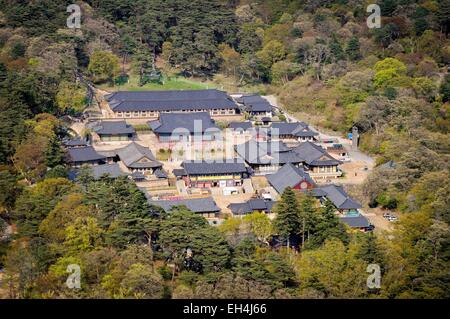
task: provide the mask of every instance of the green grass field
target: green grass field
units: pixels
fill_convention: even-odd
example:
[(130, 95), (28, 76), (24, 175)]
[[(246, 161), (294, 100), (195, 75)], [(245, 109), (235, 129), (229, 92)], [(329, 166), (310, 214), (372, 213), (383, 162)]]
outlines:
[(209, 82), (202, 82), (199, 80), (194, 80), (181, 77), (164, 78), (164, 84), (150, 83), (140, 87), (138, 84), (138, 80), (139, 80), (137, 76), (132, 75), (129, 80), (129, 82), (122, 85), (118, 86), (111, 87), (106, 84), (100, 85), (100, 88), (109, 91), (132, 91), (155, 90), (183, 90), (206, 89), (212, 89), (217, 87), (213, 83)]

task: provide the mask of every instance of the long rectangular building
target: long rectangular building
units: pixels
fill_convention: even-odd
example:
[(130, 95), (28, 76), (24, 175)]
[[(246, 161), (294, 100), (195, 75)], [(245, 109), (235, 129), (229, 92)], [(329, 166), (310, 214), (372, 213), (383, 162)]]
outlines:
[(231, 116), (239, 114), (239, 108), (233, 99), (225, 92), (214, 89), (206, 90), (178, 90), (156, 91), (121, 91), (105, 95), (106, 102), (116, 118), (135, 119), (150, 118), (157, 119), (160, 113), (183, 112), (191, 113), (198, 112), (208, 112), (212, 117)]
[(223, 187), (227, 187), (242, 186), (244, 179), (249, 178), (250, 173), (244, 162), (237, 159), (229, 160), (217, 162), (209, 162), (203, 161), (199, 162), (195, 161), (185, 161), (181, 164), (182, 168), (181, 170), (174, 170), (174, 174), (179, 178), (183, 179), (188, 187), (200, 188)]

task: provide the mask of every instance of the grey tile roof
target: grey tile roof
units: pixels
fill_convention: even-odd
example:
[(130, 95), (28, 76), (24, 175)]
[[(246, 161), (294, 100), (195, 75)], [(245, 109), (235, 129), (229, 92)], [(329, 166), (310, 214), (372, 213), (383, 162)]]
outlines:
[(130, 125), (129, 125), (124, 121), (101, 121), (101, 122), (94, 124), (96, 125), (92, 128), (97, 134), (102, 135), (108, 135), (129, 134), (134, 134), (135, 132), (134, 128)]
[(229, 128), (231, 129), (238, 130), (240, 129), (246, 131), (244, 130), (248, 130), (252, 128), (252, 123), (248, 121), (246, 122), (232, 122), (229, 124)]
[(253, 94), (255, 95), (251, 95), (243, 96), (239, 99), (239, 102), (245, 105), (250, 105), (254, 103), (268, 102), (267, 101), (259, 95)]
[(322, 198), (326, 196), (326, 193), (325, 192), (320, 189), (322, 188), (315, 188), (311, 190), (310, 189), (310, 194), (315, 197), (320, 198)]
[(213, 212), (217, 213), (220, 212), (220, 209), (215, 202), (211, 196), (207, 198), (196, 198), (192, 199), (172, 200), (161, 200), (155, 201), (149, 200), (149, 204), (161, 207), (164, 211), (168, 212), (175, 206), (184, 206), (190, 210), (195, 213), (208, 213)]
[(154, 132), (158, 134), (172, 134), (174, 131), (179, 133), (188, 132), (191, 134), (199, 134), (203, 133), (207, 130), (208, 133), (219, 133), (220, 129), (210, 117), (209, 113), (203, 112), (199, 112), (195, 113), (161, 113), (159, 120), (155, 121), (150, 121), (149, 125)]
[(116, 164), (108, 164), (92, 166), (91, 169), (92, 175), (95, 179), (99, 179), (101, 177), (105, 175), (112, 178), (116, 178), (121, 176), (125, 176), (129, 175), (127, 173), (122, 171), (119, 165), (120, 164), (114, 163)]
[(333, 158), (326, 150), (319, 146), (313, 143), (309, 142), (304, 142), (292, 150), (302, 159), (302, 161), (309, 165), (337, 165), (341, 164), (341, 162)]
[(247, 173), (247, 169), (244, 162), (238, 159), (234, 159), (230, 160), (226, 160), (219, 162), (211, 162), (201, 161), (203, 162), (195, 161), (184, 161), (181, 165), (184, 169), (187, 175), (197, 175), (220, 174), (238, 174)]
[(73, 147), (88, 146), (88, 142), (85, 138), (78, 137), (71, 139), (63, 140), (63, 145), (67, 147)]
[(174, 168), (173, 173), (176, 177), (179, 177), (186, 176), (186, 171), (183, 169), (175, 169)]
[(121, 91), (106, 95), (105, 97), (107, 101), (117, 100), (122, 101), (126, 100), (143, 101), (160, 101), (167, 100), (174, 101), (179, 100), (183, 101), (187, 100), (210, 99), (225, 98), (229, 98), (226, 92), (214, 89), (206, 89), (204, 90), (163, 90), (141, 91)]
[(123, 148), (116, 151), (120, 159), (124, 162), (127, 167), (132, 168), (153, 168), (162, 167), (162, 163), (158, 162), (155, 158), (153, 154), (150, 149), (134, 142), (133, 142)]
[(161, 168), (159, 168), (155, 170), (154, 175), (158, 178), (163, 179), (168, 177), (167, 173)]
[(265, 99), (263, 98), (259, 95), (250, 95), (246, 96), (242, 96), (241, 98), (237, 99), (238, 102), (244, 105), (244, 109), (250, 112), (269, 112), (273, 110), (273, 106)]
[(274, 187), (277, 192), (281, 194), (287, 187), (293, 187), (297, 185), (304, 180), (313, 185), (315, 185), (314, 181), (311, 178), (308, 173), (301, 168), (295, 166), (291, 164), (287, 164), (282, 167), (274, 174), (266, 176), (270, 184)]
[(166, 91), (124, 91), (114, 93), (104, 96), (114, 111), (172, 111), (190, 109), (196, 110), (205, 109), (219, 109), (238, 108), (235, 103), (225, 92), (217, 90), (170, 90)]
[(271, 104), (265, 100), (261, 102), (251, 103), (248, 107), (249, 111), (254, 112), (271, 112), (273, 108)]
[(302, 159), (294, 152), (283, 143), (278, 141), (266, 142), (258, 142), (254, 140), (251, 140), (245, 143), (235, 146), (235, 149), (238, 155), (244, 159), (247, 163), (252, 164), (279, 164), (292, 163), (296, 164), (302, 162)]
[(326, 185), (319, 188), (325, 193), (325, 196), (339, 209), (358, 209), (362, 207), (361, 204), (352, 199), (345, 191), (342, 186), (332, 185)]
[(275, 201), (266, 201), (262, 199), (250, 199), (249, 201), (242, 203), (233, 203), (228, 205), (228, 207), (232, 212), (233, 214), (238, 215), (252, 214), (255, 211), (263, 211), (267, 213), (270, 213), (273, 207), (276, 203)]
[(378, 166), (378, 168), (383, 169), (392, 169), (396, 168), (397, 165), (396, 164), (393, 160), (391, 160)]
[(129, 111), (157, 111), (161, 112), (168, 111), (193, 110), (225, 109), (232, 109), (237, 107), (234, 102), (223, 99), (217, 100), (208, 100), (186, 101), (124, 101), (117, 103), (113, 110), (116, 111), (126, 112)]
[(141, 172), (140, 171), (136, 171), (132, 173), (131, 176), (134, 180), (143, 180), (145, 179), (145, 175)]
[(370, 226), (370, 222), (369, 221), (365, 216), (361, 215), (357, 216), (344, 216), (340, 217), (340, 220), (349, 226), (353, 228), (366, 228)]
[(278, 123), (273, 123), (271, 127), (270, 134), (271, 135), (275, 136), (282, 135), (291, 135), (299, 137), (311, 137), (316, 136), (319, 134), (316, 132), (312, 131), (306, 123), (301, 122), (293, 123), (280, 122)]
[(113, 158), (117, 156), (117, 151), (115, 150), (99, 150), (98, 153), (106, 157), (107, 158)]
[(68, 152), (71, 162), (86, 162), (102, 160), (106, 160), (106, 157), (96, 152), (94, 148), (91, 146), (88, 146), (84, 147), (68, 148)]

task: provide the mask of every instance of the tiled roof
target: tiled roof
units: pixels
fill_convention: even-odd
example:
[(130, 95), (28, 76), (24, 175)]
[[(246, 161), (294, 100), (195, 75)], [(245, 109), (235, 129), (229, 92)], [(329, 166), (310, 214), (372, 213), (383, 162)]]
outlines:
[(264, 100), (265, 101), (253, 103), (248, 106), (249, 111), (254, 112), (271, 112), (273, 107), (272, 106), (270, 103)]
[(246, 122), (232, 122), (229, 124), (229, 128), (231, 129), (238, 130), (240, 129), (246, 131), (244, 130), (248, 130), (252, 128), (252, 123), (248, 121)]
[(193, 212), (196, 213), (220, 212), (220, 209), (215, 202), (211, 196), (207, 198), (184, 199), (182, 200), (162, 200), (154, 201), (150, 200), (149, 203), (152, 205), (158, 206), (162, 208), (168, 213), (174, 206), (184, 206)]
[(161, 168), (155, 170), (154, 175), (158, 178), (159, 178), (163, 179), (168, 177), (167, 173)]
[(242, 104), (243, 104), (245, 109), (250, 112), (271, 112), (273, 108), (273, 106), (265, 99), (260, 96), (261, 95), (245, 95), (235, 100)]
[(314, 181), (311, 178), (308, 173), (301, 168), (295, 166), (291, 164), (286, 164), (281, 168), (274, 174), (267, 176), (267, 179), (272, 186), (274, 187), (277, 192), (281, 194), (287, 187), (293, 187), (299, 184), (301, 181), (306, 180), (309, 184), (315, 185)]
[[(127, 167), (134, 168), (153, 168), (162, 167), (162, 163), (158, 162), (153, 155), (150, 149), (138, 144), (133, 142), (121, 149), (117, 150), (117, 154)], [(140, 160), (144, 160), (143, 162), (139, 162)]]
[(280, 135), (291, 135), (301, 137), (311, 137), (316, 136), (319, 134), (318, 133), (311, 130), (306, 123), (300, 122), (292, 123), (281, 122), (277, 123), (273, 123), (271, 127), (270, 134), (275, 136)]
[(176, 177), (179, 177), (186, 176), (186, 171), (183, 169), (175, 169), (174, 168), (173, 173)]
[(84, 147), (68, 148), (68, 152), (71, 162), (87, 162), (100, 160), (104, 160), (107, 158), (106, 157), (96, 152), (94, 148), (92, 146), (88, 146)]
[(256, 103), (267, 102), (267, 100), (266, 100), (259, 95), (248, 95), (246, 96), (242, 96), (239, 100), (239, 102), (245, 105), (250, 105)]
[(325, 194), (326, 198), (327, 198), (339, 209), (358, 209), (362, 207), (361, 204), (352, 199), (345, 191), (342, 186), (333, 185), (321, 186), (320, 188)]
[(378, 166), (378, 168), (383, 169), (392, 169), (396, 168), (397, 165), (396, 164), (393, 160), (391, 160)]
[(164, 101), (162, 100), (179, 101), (205, 99), (209, 99), (228, 98), (226, 92), (214, 89), (207, 89), (205, 90), (163, 90), (141, 91), (121, 91), (106, 95), (105, 97), (107, 101), (119, 100), (120, 101), (130, 100), (139, 101)]
[(63, 145), (67, 147), (73, 147), (88, 146), (88, 142), (85, 138), (78, 137), (71, 139), (63, 140)]
[(219, 109), (238, 108), (235, 103), (225, 92), (216, 90), (168, 90), (166, 91), (125, 91), (113, 93), (105, 96), (109, 104), (114, 111), (169, 111), (184, 110)]
[(236, 174), (247, 173), (247, 169), (243, 161), (235, 159), (231, 160), (226, 160), (219, 162), (209, 162), (201, 161), (203, 162), (193, 161), (184, 161), (181, 166), (182, 166), (188, 175), (197, 175), (220, 174)]
[(340, 217), (340, 220), (349, 226), (353, 228), (365, 228), (370, 226), (370, 222), (369, 221), (366, 217), (362, 215), (357, 215), (359, 216), (344, 216)]
[(313, 143), (309, 142), (304, 142), (292, 150), (301, 158), (304, 163), (311, 165), (338, 165), (342, 163), (335, 159), (329, 154), (328, 154), (326, 150), (319, 146)]
[(160, 114), (159, 120), (149, 122), (149, 125), (155, 133), (162, 134), (171, 134), (174, 132), (185, 133), (195, 134), (193, 133), (201, 134), (205, 132), (211, 133), (220, 132), (219, 128), (210, 117), (209, 113), (203, 112), (198, 112), (196, 113), (164, 113)]
[(108, 164), (92, 166), (90, 169), (91, 169), (92, 175), (95, 179), (99, 179), (101, 177), (105, 175), (112, 178), (116, 178), (121, 176), (125, 176), (128, 174), (124, 172), (123, 172), (120, 167), (117, 163), (113, 164)]
[(136, 171), (132, 173), (131, 176), (134, 180), (143, 180), (145, 179), (145, 175), (141, 172), (140, 171)]
[(266, 201), (262, 199), (250, 199), (249, 201), (242, 203), (233, 203), (228, 206), (228, 207), (232, 212), (233, 214), (238, 215), (250, 214), (254, 212), (255, 211), (263, 211), (267, 213), (271, 212), (272, 207), (277, 203), (274, 201)]
[(302, 159), (294, 152), (283, 143), (278, 141), (266, 142), (258, 142), (254, 140), (251, 140), (245, 143), (235, 146), (236, 153), (244, 159), (250, 164), (279, 164), (292, 163), (296, 164), (302, 162)]
[(134, 128), (130, 125), (129, 125), (124, 121), (103, 121), (101, 122), (96, 124), (93, 128), (93, 129), (97, 134), (102, 135), (107, 135), (128, 134), (134, 134), (135, 132)]

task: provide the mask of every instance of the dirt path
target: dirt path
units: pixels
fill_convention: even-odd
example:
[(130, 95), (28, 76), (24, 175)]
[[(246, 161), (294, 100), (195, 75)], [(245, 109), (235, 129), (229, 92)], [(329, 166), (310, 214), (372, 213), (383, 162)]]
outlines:
[(375, 227), (375, 231), (377, 232), (384, 231), (391, 231), (393, 228), (395, 222), (391, 222), (384, 218), (383, 215), (385, 211), (380, 208), (370, 208), (368, 209), (364, 209), (364, 214)]

